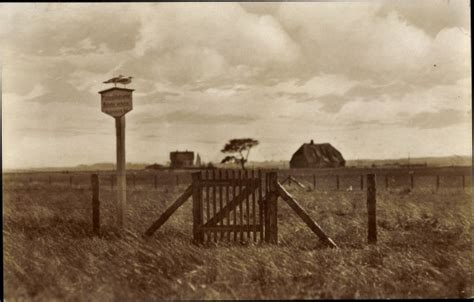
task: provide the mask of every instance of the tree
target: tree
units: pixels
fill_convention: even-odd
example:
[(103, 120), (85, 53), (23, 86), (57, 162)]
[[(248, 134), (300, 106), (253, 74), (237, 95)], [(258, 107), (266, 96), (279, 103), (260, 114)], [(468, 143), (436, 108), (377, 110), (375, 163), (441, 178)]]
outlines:
[[(259, 143), (258, 141), (250, 138), (244, 138), (240, 139), (233, 139), (228, 142), (221, 151), (222, 153), (235, 154), (231, 155), (225, 157), (221, 162), (222, 163), (233, 162), (241, 165), (242, 169), (245, 170), (245, 164), (248, 160), (249, 154), (251, 148), (258, 145)], [(244, 152), (246, 153), (244, 157)]]

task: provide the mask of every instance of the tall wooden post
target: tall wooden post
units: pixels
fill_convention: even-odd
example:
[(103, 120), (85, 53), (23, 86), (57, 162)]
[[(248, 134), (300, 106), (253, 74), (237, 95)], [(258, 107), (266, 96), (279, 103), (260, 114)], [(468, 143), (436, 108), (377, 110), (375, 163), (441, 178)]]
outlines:
[[(114, 87), (98, 92), (101, 96), (101, 111), (111, 116), (115, 119), (116, 137), (116, 163), (117, 185), (117, 199), (116, 203), (117, 209), (117, 227), (122, 230), (125, 225), (125, 221), (127, 209), (126, 198), (126, 172), (125, 149), (125, 114), (133, 109), (133, 99), (132, 95), (134, 90), (132, 89)], [(103, 83), (114, 83), (116, 84), (119, 78), (115, 77)], [(129, 84), (131, 81), (131, 77), (127, 78)]]
[(193, 205), (192, 209), (193, 215), (193, 236), (194, 242), (198, 244), (204, 242), (204, 233), (199, 229), (203, 223), (202, 200), (202, 191), (201, 176), (201, 172), (192, 173), (193, 199)]
[(93, 234), (95, 235), (99, 235), (100, 233), (100, 209), (99, 188), (99, 179), (98, 174), (93, 174), (91, 175), (92, 197), (92, 226)]
[(119, 228), (123, 228), (125, 223), (126, 201), (126, 174), (125, 149), (125, 114), (120, 117), (115, 117), (116, 127), (116, 140), (117, 170), (117, 222)]
[(339, 175), (336, 175), (336, 190), (339, 190), (340, 186)]
[(376, 178), (375, 174), (367, 174), (367, 198), (368, 220), (368, 244), (375, 244), (377, 241), (376, 217)]
[(464, 191), (465, 188), (465, 175), (462, 175), (462, 187)]
[(265, 241), (269, 243), (274, 243), (275, 245), (278, 241), (277, 211), (277, 200), (278, 196), (277, 189), (277, 172), (269, 172), (267, 180), (268, 180), (269, 191), (268, 192), (269, 196), (266, 198), (265, 213)]
[(364, 185), (363, 178), (364, 178), (362, 174), (360, 177), (360, 189), (363, 190), (364, 189)]
[(385, 189), (388, 190), (389, 188), (389, 179), (388, 175), (385, 175)]

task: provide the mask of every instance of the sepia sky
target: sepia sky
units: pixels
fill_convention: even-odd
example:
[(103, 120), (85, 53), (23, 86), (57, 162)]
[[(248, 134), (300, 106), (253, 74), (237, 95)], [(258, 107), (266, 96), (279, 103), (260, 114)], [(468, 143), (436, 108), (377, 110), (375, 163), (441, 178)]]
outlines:
[(126, 115), (126, 134), (127, 162), (150, 162), (167, 163), (170, 151), (188, 149), (199, 153), (203, 161), (219, 161), (222, 157), (220, 150), (228, 139), (249, 137), (260, 140), (260, 145), (251, 152), (251, 160), (288, 160), (303, 142), (329, 142), (341, 151), (346, 159), (371, 158), (375, 159), (455, 155), (471, 155), (471, 75), (469, 2), (461, 0), (421, 1), (402, 1), (271, 3), (112, 3), (0, 4), (0, 42), (2, 77), (3, 168), (18, 168), (73, 165), (115, 161), (115, 127), (113, 118), (101, 112), (99, 91), (111, 87), (101, 82), (119, 74), (133, 77), (134, 109)]

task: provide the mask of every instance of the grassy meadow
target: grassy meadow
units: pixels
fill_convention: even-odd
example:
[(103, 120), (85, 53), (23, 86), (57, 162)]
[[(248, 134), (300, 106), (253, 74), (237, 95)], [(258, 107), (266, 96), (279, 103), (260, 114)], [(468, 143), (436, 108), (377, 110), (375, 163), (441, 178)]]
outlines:
[[(377, 203), (378, 245), (367, 245), (367, 222), (366, 193), (358, 187), (359, 178), (341, 180), (340, 191), (333, 190), (333, 178), (318, 178), (316, 190), (285, 185), (289, 191), (338, 245), (340, 249), (327, 249), (280, 198), (278, 213), (279, 245), (257, 244), (209, 244), (201, 247), (192, 244), (191, 199), (173, 215), (167, 223), (150, 238), (143, 238), (142, 234), (187, 187), (185, 177), (176, 186), (174, 173), (160, 174), (158, 187), (154, 187), (152, 178), (143, 176), (146, 181), (129, 187), (128, 194), (127, 232), (120, 234), (113, 229), (115, 192), (111, 190), (107, 175), (101, 178), (101, 216), (102, 236), (92, 237), (91, 216), (91, 192), (86, 173), (82, 182), (70, 184), (67, 176), (63, 183), (49, 185), (45, 180), (34, 182), (38, 175), (25, 175), (4, 182), (3, 192), (4, 298), (8, 301), (28, 300), (47, 301), (61, 300), (74, 301), (135, 301), (167, 299), (249, 299), (418, 298), (459, 298), (472, 297), (472, 202), (470, 179), (466, 179), (466, 190), (459, 186), (459, 178), (445, 176), (439, 190), (434, 190), (432, 176), (423, 187), (419, 178), (413, 190), (408, 181), (387, 191), (383, 180), (378, 181)], [(297, 175), (305, 186), (310, 187), (313, 179)], [(283, 171), (279, 177), (281, 182), (288, 171)]]

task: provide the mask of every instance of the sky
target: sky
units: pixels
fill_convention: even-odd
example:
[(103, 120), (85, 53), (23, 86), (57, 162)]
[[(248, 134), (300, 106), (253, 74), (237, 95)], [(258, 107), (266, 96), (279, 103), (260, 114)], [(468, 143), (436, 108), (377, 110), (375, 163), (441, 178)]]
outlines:
[(101, 112), (99, 91), (111, 87), (101, 82), (118, 75), (133, 76), (133, 82), (126, 87), (134, 89), (133, 110), (126, 115), (126, 162), (145, 163), (167, 163), (170, 150), (192, 150), (200, 154), (203, 162), (218, 162), (224, 157), (220, 150), (229, 139), (249, 137), (259, 140), (260, 144), (251, 151), (250, 160), (289, 160), (300, 145), (313, 139), (315, 143), (331, 143), (348, 159), (379, 159), (472, 154), (471, 67), (469, 0), (407, 0), (407, 1), (238, 3), (8, 3), (0, 5), (0, 61), (2, 72), (2, 161), (5, 169), (70, 166), (115, 161), (115, 124), (113, 118)]

